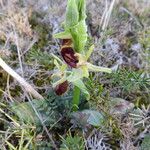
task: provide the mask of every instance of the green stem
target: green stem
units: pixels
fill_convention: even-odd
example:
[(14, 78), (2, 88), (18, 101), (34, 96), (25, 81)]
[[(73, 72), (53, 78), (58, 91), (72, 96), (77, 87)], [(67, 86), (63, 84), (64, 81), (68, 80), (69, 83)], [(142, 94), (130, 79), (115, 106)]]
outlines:
[(78, 110), (78, 106), (80, 101), (80, 89), (76, 86), (74, 86), (73, 97), (73, 111), (77, 111)]

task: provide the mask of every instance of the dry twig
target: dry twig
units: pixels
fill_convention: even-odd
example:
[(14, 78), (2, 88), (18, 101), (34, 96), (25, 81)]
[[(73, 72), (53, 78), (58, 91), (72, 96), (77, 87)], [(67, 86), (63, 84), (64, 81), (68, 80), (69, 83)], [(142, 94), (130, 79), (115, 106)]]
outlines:
[(26, 90), (28, 92), (35, 97), (35, 98), (44, 100), (43, 96), (38, 93), (31, 85), (27, 82), (19, 75), (10, 67), (1, 59), (3, 58), (0, 58), (0, 66), (9, 74), (21, 84)]

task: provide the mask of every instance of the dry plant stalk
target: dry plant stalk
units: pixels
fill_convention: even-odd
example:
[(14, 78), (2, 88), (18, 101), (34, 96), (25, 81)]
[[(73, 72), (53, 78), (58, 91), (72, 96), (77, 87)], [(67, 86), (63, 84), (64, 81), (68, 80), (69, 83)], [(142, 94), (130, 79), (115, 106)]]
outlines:
[(106, 0), (104, 13), (103, 13), (101, 21), (101, 23), (100, 23), (102, 27), (102, 30), (105, 30), (107, 27), (108, 26), (112, 11), (114, 7), (116, 0), (112, 0), (112, 1), (109, 7), (108, 6), (108, 1)]
[(28, 92), (33, 96), (38, 99), (44, 100), (43, 96), (38, 93), (31, 85), (27, 82), (19, 75), (10, 67), (1, 59), (3, 58), (0, 58), (0, 66), (9, 74), (15, 79), (24, 87), (27, 92)]

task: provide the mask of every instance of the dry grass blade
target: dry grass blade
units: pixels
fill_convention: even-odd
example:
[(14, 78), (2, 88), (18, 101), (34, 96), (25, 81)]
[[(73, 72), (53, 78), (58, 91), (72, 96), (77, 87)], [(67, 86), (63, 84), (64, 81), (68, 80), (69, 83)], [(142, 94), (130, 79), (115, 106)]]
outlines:
[(114, 7), (115, 1), (117, 0), (113, 0), (111, 3), (109, 8), (108, 9), (108, 4), (107, 0), (106, 0), (106, 4), (104, 13), (103, 13), (102, 17), (103, 25), (101, 21), (102, 26), (102, 30), (105, 30), (107, 28), (110, 18), (112, 11)]
[(26, 90), (28, 92), (36, 98), (39, 99), (43, 100), (44, 99), (42, 95), (41, 95), (27, 82), (19, 75), (10, 67), (0, 58), (0, 66), (9, 74), (21, 84)]

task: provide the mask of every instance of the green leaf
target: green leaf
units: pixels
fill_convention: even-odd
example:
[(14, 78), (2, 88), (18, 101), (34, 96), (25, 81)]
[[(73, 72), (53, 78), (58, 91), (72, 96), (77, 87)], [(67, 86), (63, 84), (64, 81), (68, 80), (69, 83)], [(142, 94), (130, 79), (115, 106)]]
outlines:
[(71, 39), (72, 37), (69, 31), (63, 31), (65, 32), (61, 32), (53, 35), (54, 38), (65, 39)]
[(142, 140), (141, 149), (139, 150), (149, 150), (150, 148), (150, 135), (146, 135), (143, 141)]
[(76, 123), (80, 126), (85, 127), (88, 125), (92, 125), (96, 127), (98, 127), (102, 126), (104, 121), (104, 117), (103, 114), (97, 111), (93, 110), (86, 109), (86, 110), (75, 112), (74, 112), (70, 115), (72, 115), (72, 120), (73, 118), (72, 122), (74, 119), (75, 125)]
[(6, 142), (10, 150), (16, 150), (18, 149), (14, 147), (11, 143), (6, 140), (5, 142)]
[(82, 70), (83, 69), (73, 69), (71, 75), (67, 77), (67, 79), (68, 81), (73, 83), (76, 87), (77, 86), (86, 97), (88, 100), (90, 97), (90, 96), (88, 92), (86, 87), (81, 79), (81, 77), (82, 79), (84, 74)]
[(133, 109), (134, 108), (134, 104), (125, 100), (121, 98), (112, 98), (114, 97), (110, 98), (110, 100), (108, 104), (109, 109), (110, 113), (111, 114), (122, 115), (127, 113)]
[(104, 121), (104, 117), (100, 112), (93, 110), (83, 110), (82, 112), (87, 114), (88, 116), (89, 114), (89, 117), (87, 121), (88, 121), (88, 123), (94, 126), (97, 126), (98, 127), (102, 125)]
[(85, 148), (84, 139), (80, 136), (76, 135), (72, 137), (70, 133), (65, 139), (62, 137), (62, 144), (60, 146), (60, 150), (84, 150)]
[(79, 21), (87, 19), (86, 18), (86, 5), (85, 0), (77, 0), (78, 5), (79, 17)]
[(66, 14), (65, 26), (65, 30), (74, 26), (78, 23), (79, 19), (79, 14), (78, 7), (76, 3), (76, 0), (68, 0)]
[(78, 69), (72, 69), (72, 70), (71, 74), (67, 77), (67, 79), (69, 82), (73, 82), (82, 78), (83, 78), (83, 73), (81, 69), (80, 68)]
[(60, 66), (57, 60), (55, 58), (54, 60), (54, 64), (60, 71)]
[(74, 85), (78, 87), (88, 100), (89, 98), (90, 100), (90, 95), (86, 87), (81, 79), (77, 80), (76, 80), (72, 82)]
[[(33, 109), (30, 103), (29, 102), (25, 102), (20, 104), (17, 103), (12, 105), (12, 109), (19, 118), (22, 121), (28, 124), (35, 124), (37, 126), (41, 126), (41, 122), (40, 120)], [(41, 118), (44, 122), (46, 126), (47, 125), (53, 124), (57, 121), (58, 117), (58, 114), (52, 110), (54, 109), (52, 108), (47, 100), (32, 100), (32, 103), (34, 107), (37, 111), (39, 114)]]
[(55, 58), (59, 63), (64, 64), (64, 62), (58, 57), (52, 53), (51, 56)]
[[(13, 110), (20, 119), (21, 120), (27, 123), (30, 123), (33, 124), (31, 123), (40, 124), (38, 117), (36, 116), (34, 111), (28, 102), (24, 102), (26, 103), (17, 104), (13, 105), (12, 108)], [(35, 104), (40, 105), (41, 101), (37, 101), (37, 103)]]
[(70, 39), (70, 37), (73, 41), (74, 47), (76, 52), (82, 52), (84, 49), (87, 39), (87, 28), (85, 20), (86, 16), (86, 10), (85, 0), (68, 0), (67, 8), (66, 12), (65, 27), (65, 31), (54, 35), (54, 38), (66, 39)]
[(76, 25), (71, 28), (70, 27), (70, 32), (72, 36), (73, 41), (75, 50), (77, 52), (82, 52), (84, 49), (85, 45), (87, 41), (87, 26), (84, 20), (81, 21)]

